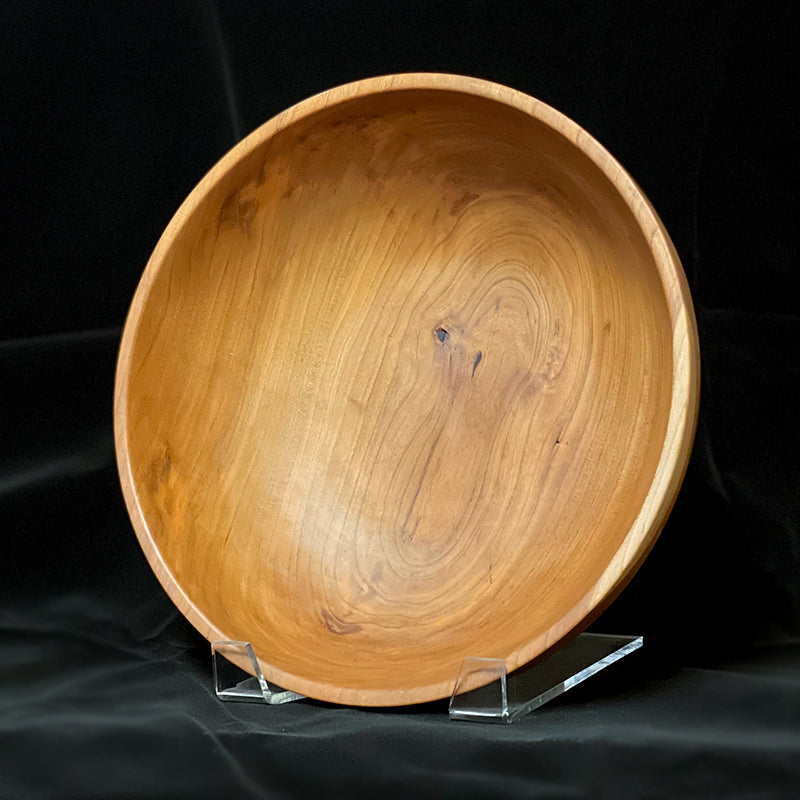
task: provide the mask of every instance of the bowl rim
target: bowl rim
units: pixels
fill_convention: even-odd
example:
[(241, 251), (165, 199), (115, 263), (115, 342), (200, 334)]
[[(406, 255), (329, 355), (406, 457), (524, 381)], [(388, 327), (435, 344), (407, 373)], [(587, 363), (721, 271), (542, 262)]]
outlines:
[[(597, 166), (624, 200), (645, 237), (659, 273), (672, 327), (672, 395), (666, 432), (655, 474), (636, 518), (617, 551), (597, 581), (564, 616), (505, 659), (508, 672), (541, 657), (582, 630), (604, 610), (621, 591), (648, 555), (669, 515), (686, 472), (694, 438), (699, 407), (700, 357), (697, 327), (688, 283), (673, 243), (652, 205), (630, 175), (598, 141), (571, 119), (545, 103), (510, 87), (474, 77), (443, 73), (413, 72), (372, 77), (339, 86), (304, 99), (262, 124), (228, 151), (196, 185), (167, 225), (147, 263), (135, 293), (124, 326), (116, 368), (114, 399), (114, 431), (117, 465), (125, 502), (139, 543), (159, 582), (182, 614), (209, 642), (230, 638), (194, 604), (163, 559), (147, 524), (133, 476), (127, 438), (129, 381), (137, 335), (152, 287), (167, 254), (182, 227), (228, 170), (280, 131), (319, 111), (369, 95), (406, 90), (434, 90), (465, 94), (495, 101), (525, 113), (565, 137)], [(339, 687), (280, 669), (269, 663), (269, 653), (256, 654), (265, 678), (285, 688), (323, 701), (362, 706), (397, 706), (440, 699), (451, 694), (460, 664), (453, 663), (452, 679), (400, 689), (370, 689)]]

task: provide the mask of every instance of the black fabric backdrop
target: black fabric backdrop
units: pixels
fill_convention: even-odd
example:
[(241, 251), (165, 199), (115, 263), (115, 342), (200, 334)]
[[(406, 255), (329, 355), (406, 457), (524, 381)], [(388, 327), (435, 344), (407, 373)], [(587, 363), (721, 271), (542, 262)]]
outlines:
[[(142, 3), (9, 1), (0, 6), (2, 262), (0, 272), (0, 789), (2, 798), (143, 797), (277, 797), (368, 794), (506, 797), (800, 797), (800, 426), (796, 395), (800, 370), (798, 247), (798, 7), (793, 2), (630, 3), (528, 2), (257, 2), (246, 0)], [(703, 361), (703, 400), (694, 455), (676, 509), (647, 563), (594, 629), (646, 634), (645, 650), (511, 727), (448, 723), (445, 703), (396, 711), (345, 710), (308, 702), (277, 708), (220, 704), (211, 691), (208, 644), (176, 612), (148, 569), (127, 518), (114, 466), (111, 409), (115, 356), (125, 312), (148, 256), (171, 215), (206, 170), (242, 136), (285, 107), (323, 89), (360, 77), (412, 70), (459, 72), (505, 83), (547, 101), (593, 133), (632, 173), (658, 209), (681, 255), (696, 302)]]

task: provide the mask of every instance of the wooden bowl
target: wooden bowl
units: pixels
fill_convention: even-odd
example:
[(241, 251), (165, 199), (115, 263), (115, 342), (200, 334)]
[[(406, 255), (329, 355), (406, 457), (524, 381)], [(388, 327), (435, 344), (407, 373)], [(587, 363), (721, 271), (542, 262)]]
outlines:
[(176, 605), (206, 638), (251, 641), (265, 675), (281, 686), (323, 700), (356, 705), (397, 705), (449, 695), (462, 657), (502, 657), (513, 670), (585, 626), (622, 588), (649, 551), (671, 508), (687, 464), (697, 412), (699, 355), (691, 300), (677, 254), (653, 209), (625, 171), (595, 140), (562, 114), (522, 93), (480, 80), (449, 75), (409, 74), (362, 81), (311, 98), (272, 119), (229, 152), (197, 186), (171, 221), (145, 269), (124, 330), (116, 380), (115, 433), (122, 486), (136, 532), (152, 568)]

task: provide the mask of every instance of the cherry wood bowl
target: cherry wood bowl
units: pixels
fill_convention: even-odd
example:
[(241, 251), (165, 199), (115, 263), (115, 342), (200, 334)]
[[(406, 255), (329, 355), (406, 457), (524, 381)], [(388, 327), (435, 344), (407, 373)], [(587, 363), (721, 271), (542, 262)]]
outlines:
[(447, 696), (465, 656), (502, 657), (513, 670), (583, 628), (619, 592), (650, 550), (671, 508), (688, 460), (697, 412), (699, 359), (695, 322), (685, 276), (665, 229), (641, 191), (608, 152), (576, 124), (541, 102), (505, 87), (458, 75), (408, 74), (361, 81), (312, 97), (267, 122), (228, 153), (189, 195), (158, 242), (135, 295), (122, 338), (115, 391), (115, 434), (121, 482), (136, 533), (153, 570), (182, 613), (209, 639), (250, 640), (267, 679), (320, 700), (359, 705), (406, 705)]

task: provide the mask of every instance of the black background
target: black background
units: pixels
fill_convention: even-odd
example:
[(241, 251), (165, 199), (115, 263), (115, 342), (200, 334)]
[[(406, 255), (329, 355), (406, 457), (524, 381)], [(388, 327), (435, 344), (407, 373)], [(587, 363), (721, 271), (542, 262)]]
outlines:
[[(790, 2), (629, 3), (531, 2), (283, 2), (170, 0), (146, 5), (108, 2), (6, 2), (0, 6), (2, 90), (0, 140), (0, 525), (0, 797), (282, 796), (361, 793), (547, 797), (800, 796), (800, 380), (800, 273), (798, 259), (798, 6)], [(123, 504), (114, 465), (112, 422), (113, 372), (121, 326), (146, 260), (172, 214), (199, 179), (233, 144), (272, 115), (314, 93), (359, 78), (407, 70), (464, 73), (510, 85), (557, 107), (597, 137), (625, 166), (649, 196), (674, 240), (691, 284), (701, 337), (703, 394), (697, 440), (684, 487), (665, 531), (642, 570), (594, 628), (647, 635), (647, 651), (509, 729), (448, 723), (444, 704), (390, 713), (329, 708), (309, 703), (277, 709), (221, 705), (211, 695), (207, 643), (175, 612), (140, 553)]]

